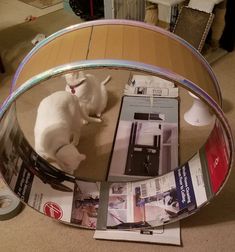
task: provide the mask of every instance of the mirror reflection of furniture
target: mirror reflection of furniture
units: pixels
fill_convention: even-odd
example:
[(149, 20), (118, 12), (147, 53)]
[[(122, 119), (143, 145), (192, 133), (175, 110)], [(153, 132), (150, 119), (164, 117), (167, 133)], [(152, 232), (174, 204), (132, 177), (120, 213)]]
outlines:
[(178, 10), (179, 10), (181, 6), (185, 5), (186, 0), (146, 0), (146, 4), (145, 21), (146, 23), (150, 23), (158, 26), (168, 30), (172, 31), (178, 15)]
[(212, 114), (210, 112), (207, 105), (202, 102), (199, 98), (190, 92), (189, 91), (189, 95), (193, 98), (193, 104), (189, 110), (184, 114), (184, 117), (185, 121), (194, 126), (204, 126), (208, 125), (212, 122), (214, 118)]

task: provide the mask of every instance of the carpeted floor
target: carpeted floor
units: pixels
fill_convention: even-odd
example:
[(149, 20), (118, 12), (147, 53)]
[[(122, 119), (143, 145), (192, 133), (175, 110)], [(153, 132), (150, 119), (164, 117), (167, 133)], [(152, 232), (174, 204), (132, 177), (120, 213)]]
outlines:
[(55, 5), (62, 2), (62, 0), (19, 0), (21, 1), (32, 6), (42, 9)]
[[(183, 248), (138, 243), (122, 242), (98, 241), (94, 240), (92, 231), (78, 229), (54, 221), (36, 212), (28, 207), (25, 208), (20, 215), (8, 221), (0, 222), (0, 251), (60, 251), (123, 251), (172, 251), (233, 251), (235, 246), (235, 183), (234, 185), (235, 174), (233, 169), (229, 180), (222, 192), (209, 205), (205, 207), (198, 213), (182, 221), (181, 220), (182, 232), (182, 238)], [(32, 47), (31, 41), (39, 32), (48, 35), (60, 29), (75, 23), (81, 22), (81, 19), (62, 10), (41, 17), (34, 21), (9, 28), (0, 32), (0, 50), (6, 70), (6, 74), (0, 74), (0, 102), (4, 100), (8, 93), (12, 77), (21, 60)], [(224, 102), (224, 109), (235, 135), (235, 103), (234, 99), (235, 89), (235, 73), (234, 69), (235, 65), (235, 52), (231, 52), (213, 64), (213, 68), (221, 86)], [(192, 139), (196, 139), (198, 135), (197, 131), (192, 135)], [(188, 144), (190, 148), (192, 140), (189, 138)]]
[(19, 64), (24, 57), (33, 47), (31, 41), (37, 34), (41, 33), (47, 36), (59, 30), (71, 25), (81, 22), (81, 19), (77, 16), (62, 9), (52, 13), (43, 16), (38, 18), (34, 21), (28, 22), (23, 23), (0, 31), (0, 52), (4, 66), (6, 70), (6, 74), (0, 74), (1, 87), (0, 104), (4, 98), (8, 91), (12, 76), (17, 68)]

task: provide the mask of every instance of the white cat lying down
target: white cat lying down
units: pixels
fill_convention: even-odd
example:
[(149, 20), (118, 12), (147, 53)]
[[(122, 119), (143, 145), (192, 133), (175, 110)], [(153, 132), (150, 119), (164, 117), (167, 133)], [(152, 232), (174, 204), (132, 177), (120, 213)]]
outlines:
[(41, 156), (46, 159), (53, 159), (65, 172), (73, 173), (75, 169), (77, 169), (81, 161), (87, 157), (84, 154), (80, 154), (76, 147), (79, 141), (81, 127), (84, 119), (90, 122), (100, 122), (100, 119), (86, 116), (81, 109), (77, 97), (65, 91), (59, 91), (50, 95), (42, 100), (38, 108), (36, 121), (34, 130), (35, 142), (35, 151)]

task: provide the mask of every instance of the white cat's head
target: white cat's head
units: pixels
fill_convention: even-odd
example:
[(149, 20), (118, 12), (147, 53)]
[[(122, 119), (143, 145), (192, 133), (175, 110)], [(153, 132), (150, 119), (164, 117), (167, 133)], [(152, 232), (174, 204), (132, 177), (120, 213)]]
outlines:
[(86, 81), (86, 78), (83, 72), (81, 70), (78, 75), (78, 73), (68, 73), (64, 75), (67, 85), (71, 86), (75, 86), (81, 84), (85, 79)]
[(76, 73), (69, 73), (64, 75), (64, 76), (66, 80), (66, 88), (65, 90), (72, 93), (73, 94), (77, 94), (77, 89), (83, 84), (86, 79), (86, 78), (83, 72), (81, 71), (80, 70), (79, 75)]
[(69, 173), (73, 174), (75, 170), (79, 167), (81, 161), (85, 160), (86, 158), (87, 157), (83, 154), (79, 153), (79, 152), (75, 146), (71, 143), (62, 147), (56, 154), (57, 161), (58, 163), (64, 171)]

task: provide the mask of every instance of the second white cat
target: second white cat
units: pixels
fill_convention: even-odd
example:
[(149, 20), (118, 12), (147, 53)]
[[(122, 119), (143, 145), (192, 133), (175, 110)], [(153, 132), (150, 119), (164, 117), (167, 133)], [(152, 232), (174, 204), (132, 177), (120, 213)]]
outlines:
[(105, 85), (110, 81), (111, 77), (112, 76), (107, 76), (107, 77), (104, 81), (100, 82), (98, 80), (94, 75), (90, 74), (85, 74), (81, 71), (80, 70), (79, 74), (73, 73), (66, 74), (65, 77), (67, 83), (66, 88), (65, 90), (74, 94), (78, 97), (80, 105), (84, 113), (85, 113), (90, 116), (94, 116), (101, 117), (102, 112), (104, 111), (107, 105), (108, 97), (108, 95), (107, 90)]

